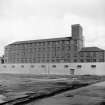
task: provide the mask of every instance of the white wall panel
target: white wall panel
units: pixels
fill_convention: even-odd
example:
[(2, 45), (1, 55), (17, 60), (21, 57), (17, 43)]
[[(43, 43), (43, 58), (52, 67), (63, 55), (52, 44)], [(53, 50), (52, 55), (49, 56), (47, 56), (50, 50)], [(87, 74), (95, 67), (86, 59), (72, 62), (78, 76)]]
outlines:
[[(37, 75), (42, 74), (51, 74), (66, 75), (71, 75), (70, 72), (71, 69), (74, 69), (74, 74), (77, 75), (91, 74), (94, 75), (105, 75), (105, 62), (100, 63), (96, 62), (98, 63), (33, 63), (29, 64), (31, 63), (23, 64), (0, 64), (0, 73), (10, 73), (25, 74), (39, 74)], [(65, 67), (65, 65), (68, 65), (68, 67)], [(95, 66), (97, 67), (92, 67), (92, 65)], [(57, 67), (52, 67), (55, 65)]]

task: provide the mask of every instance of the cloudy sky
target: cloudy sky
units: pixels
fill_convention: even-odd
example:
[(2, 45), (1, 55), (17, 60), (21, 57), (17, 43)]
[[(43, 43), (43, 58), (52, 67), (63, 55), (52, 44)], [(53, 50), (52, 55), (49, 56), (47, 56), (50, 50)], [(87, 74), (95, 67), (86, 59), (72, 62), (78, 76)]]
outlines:
[(84, 30), (83, 35), (84, 33), (85, 41), (85, 45), (88, 46), (97, 46), (105, 49), (105, 0), (0, 0), (0, 55), (4, 54), (3, 53), (4, 46), (11, 43), (16, 41), (27, 40), (42, 39), (46, 38), (65, 37), (71, 36), (71, 25), (74, 24), (81, 24)]

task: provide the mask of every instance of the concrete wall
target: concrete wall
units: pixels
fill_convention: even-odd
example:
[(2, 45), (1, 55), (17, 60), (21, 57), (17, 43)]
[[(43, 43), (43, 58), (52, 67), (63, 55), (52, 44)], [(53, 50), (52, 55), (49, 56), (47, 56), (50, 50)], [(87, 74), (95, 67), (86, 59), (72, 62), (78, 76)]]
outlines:
[(33, 63), (29, 64), (28, 63), (26, 64), (0, 64), (0, 73), (10, 73), (25, 74), (39, 74), (37, 75), (42, 74), (51, 74), (66, 75), (72, 75), (74, 69), (74, 74), (77, 75), (91, 74), (96, 75), (105, 75), (105, 62), (98, 63), (98, 62), (96, 63), (35, 63), (31, 64)]

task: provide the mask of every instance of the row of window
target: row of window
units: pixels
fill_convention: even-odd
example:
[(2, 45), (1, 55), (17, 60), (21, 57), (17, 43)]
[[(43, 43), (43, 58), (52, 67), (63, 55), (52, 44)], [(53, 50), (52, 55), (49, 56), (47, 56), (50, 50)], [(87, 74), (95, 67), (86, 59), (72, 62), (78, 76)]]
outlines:
[[(97, 62), (97, 59), (80, 59), (80, 62)], [(98, 59), (99, 62), (104, 62), (104, 59)], [(74, 59), (74, 62), (78, 62), (78, 60), (76, 59)]]
[(13, 55), (8, 56), (10, 55), (6, 56), (8, 55), (4, 56), (11, 59), (29, 59), (36, 58), (34, 59), (41, 58), (39, 59), (52, 58), (56, 58), (57, 57), (62, 58), (68, 56), (66, 57), (70, 57), (70, 54), (65, 53), (63, 54), (58, 53), (50, 54), (42, 54), (38, 53), (40, 54), (33, 54), (27, 55), (29, 54), (25, 55), (20, 54), (22, 55), (15, 55), (17, 54)]
[[(46, 46), (47, 44), (47, 46), (51, 45), (55, 45), (68, 44), (70, 45), (71, 41), (69, 40), (65, 40), (67, 41), (54, 41), (48, 42), (50, 41), (46, 42), (38, 42), (34, 43), (36, 42), (30, 43), (20, 44), (14, 45), (16, 44), (12, 45), (11, 49), (14, 48), (19, 48), (17, 47), (21, 48), (26, 47), (27, 48), (28, 47), (41, 46)], [(4, 48), (7, 50), (8, 50), (8, 47)], [(9, 46), (9, 48), (10, 48), (10, 47)]]
[[(34, 68), (36, 66), (34, 65), (30, 65), (31, 68)], [(42, 69), (43, 68), (47, 67), (45, 65), (41, 65)], [(68, 65), (64, 65), (65, 69), (66, 68), (70, 67)], [(56, 68), (56, 65), (52, 65), (53, 68)], [(2, 67), (6, 68), (8, 66), (5, 65)], [(13, 68), (15, 68), (15, 65), (10, 66)], [(24, 65), (21, 65), (21, 68), (24, 68)]]
[(104, 54), (104, 52), (80, 52), (80, 57), (92, 57), (90, 56), (95, 57), (100, 54), (100, 56), (103, 56)]
[[(62, 59), (59, 57), (54, 58), (52, 59), (53, 58), (39, 59), (34, 59), (36, 60), (32, 59), (24, 60), (23, 59), (17, 60), (19, 59), (14, 59), (8, 60), (10, 59), (6, 60), (5, 58), (5, 63), (9, 63), (7, 62), (12, 63), (39, 63), (52, 62), (57, 62), (55, 63), (60, 62), (71, 62), (71, 59), (70, 61), (69, 57), (66, 59), (62, 58)], [(104, 59), (103, 59), (95, 60), (97, 59), (89, 60), (91, 59), (85, 60), (81, 59), (80, 61), (76, 59), (72, 60), (75, 62), (104, 62)]]
[(21, 59), (7, 59), (9, 60), (5, 59), (5, 61), (7, 64), (8, 62), (11, 63), (39, 63), (43, 62), (41, 63), (46, 62), (70, 62), (70, 59), (64, 59), (63, 57), (63, 59), (56, 57), (58, 58), (54, 58), (50, 59), (52, 58), (40, 59), (26, 59), (28, 60)]
[[(82, 65), (77, 65), (78, 70), (80, 68), (82, 68)], [(92, 68), (96, 68), (96, 65), (91, 65)]]
[[(82, 65), (77, 65), (78, 70), (80, 68), (82, 68)], [(64, 65), (64, 68), (68, 68), (70, 66), (68, 65)], [(30, 65), (31, 68), (34, 68), (36, 66), (34, 65)], [(43, 68), (47, 67), (45, 65), (41, 65), (42, 69)], [(96, 65), (91, 65), (92, 68), (96, 68)], [(56, 68), (56, 65), (52, 65), (53, 68)], [(6, 68), (8, 66), (5, 65), (2, 67)], [(13, 68), (15, 68), (15, 65), (10, 66)], [(21, 65), (21, 68), (24, 68), (24, 65)]]
[[(39, 51), (46, 50), (44, 51), (52, 50), (50, 51), (54, 50), (58, 50), (56, 49), (61, 50), (65, 49), (68, 50), (66, 49), (70, 50), (71, 48), (71, 46), (69, 45), (65, 45), (67, 46), (58, 46), (60, 47), (56, 46), (52, 47), (53, 46), (45, 47), (37, 47), (29, 48), (31, 47), (23, 48), (20, 49), (20, 48), (15, 49), (15, 47), (13, 51), (13, 47), (10, 51), (10, 48), (8, 51), (12, 53), (14, 53), (18, 51), (19, 53), (19, 51), (23, 51), (26, 50), (30, 52)], [(7, 50), (6, 49), (6, 51), (7, 51)]]

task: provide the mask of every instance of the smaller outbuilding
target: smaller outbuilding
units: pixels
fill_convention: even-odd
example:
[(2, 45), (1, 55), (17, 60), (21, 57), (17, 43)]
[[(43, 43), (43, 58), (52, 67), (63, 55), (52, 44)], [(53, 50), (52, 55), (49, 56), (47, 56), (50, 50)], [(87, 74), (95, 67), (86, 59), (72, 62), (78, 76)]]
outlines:
[(105, 62), (105, 50), (101, 49), (97, 47), (84, 47), (84, 49), (83, 47), (79, 53), (79, 58), (80, 62)]

